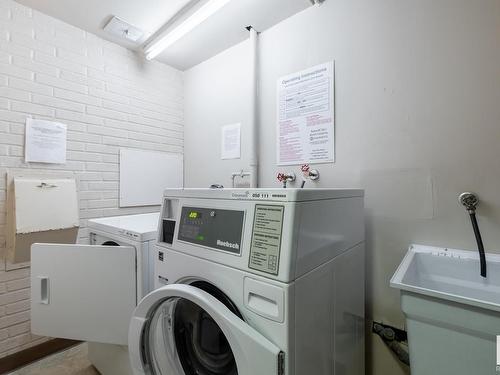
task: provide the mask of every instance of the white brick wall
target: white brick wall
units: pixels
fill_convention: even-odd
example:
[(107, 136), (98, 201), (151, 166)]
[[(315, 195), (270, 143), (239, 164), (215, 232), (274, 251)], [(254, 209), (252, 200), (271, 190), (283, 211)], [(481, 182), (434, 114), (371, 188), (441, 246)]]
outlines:
[[(146, 62), (132, 52), (57, 20), (8, 0), (0, 0), (0, 255), (5, 251), (5, 173), (10, 169), (19, 168), (76, 171), (79, 181), (81, 228), (79, 238), (81, 242), (87, 241), (86, 221), (90, 218), (151, 211), (151, 208), (118, 209), (119, 147), (127, 147), (183, 153), (183, 74), (163, 64)], [(0, 358), (46, 340), (32, 335), (29, 328), (29, 269), (5, 271), (3, 256), (0, 257)], [(68, 124), (68, 163), (63, 166), (50, 166), (24, 163), (24, 124), (27, 116), (44, 119), (54, 119)]]

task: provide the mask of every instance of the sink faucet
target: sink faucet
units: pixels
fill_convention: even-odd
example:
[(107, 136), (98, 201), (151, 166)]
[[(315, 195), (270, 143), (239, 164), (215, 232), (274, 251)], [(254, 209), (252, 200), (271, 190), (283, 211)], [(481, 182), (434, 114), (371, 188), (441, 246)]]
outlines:
[(486, 278), (487, 274), (486, 269), (486, 261), (485, 257), (484, 246), (478, 224), (476, 216), (476, 209), (479, 203), (479, 199), (477, 195), (473, 193), (468, 192), (464, 192), (459, 196), (459, 200), (461, 204), (465, 207), (470, 216), (473, 229), (477, 242), (480, 260), (480, 272), (482, 277)]

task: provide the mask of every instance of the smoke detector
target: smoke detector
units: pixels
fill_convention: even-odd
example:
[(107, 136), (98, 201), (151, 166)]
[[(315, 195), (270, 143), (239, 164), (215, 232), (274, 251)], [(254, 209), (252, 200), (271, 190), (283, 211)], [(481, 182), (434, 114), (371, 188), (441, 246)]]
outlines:
[(128, 40), (132, 42), (139, 42), (141, 38), (145, 35), (144, 31), (126, 22), (115, 16), (105, 25), (104, 30), (110, 34), (116, 37)]

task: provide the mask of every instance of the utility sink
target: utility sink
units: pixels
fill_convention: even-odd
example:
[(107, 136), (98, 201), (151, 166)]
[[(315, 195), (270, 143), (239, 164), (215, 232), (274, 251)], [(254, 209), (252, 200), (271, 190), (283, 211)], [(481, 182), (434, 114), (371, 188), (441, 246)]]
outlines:
[(416, 245), (411, 245), (408, 252), (390, 282), (391, 286), (401, 290), (401, 305), (406, 318), (408, 332), (411, 368), (412, 375), (473, 375), (491, 375), (496, 373), (496, 336), (500, 334), (500, 255), (486, 254), (488, 278), (481, 277), (478, 252)]
[(487, 254), (488, 278), (481, 277), (479, 271), (480, 267), (478, 252), (414, 245), (413, 244), (391, 280), (391, 286), (400, 289), (461, 303), (493, 310), (500, 312), (500, 255)]

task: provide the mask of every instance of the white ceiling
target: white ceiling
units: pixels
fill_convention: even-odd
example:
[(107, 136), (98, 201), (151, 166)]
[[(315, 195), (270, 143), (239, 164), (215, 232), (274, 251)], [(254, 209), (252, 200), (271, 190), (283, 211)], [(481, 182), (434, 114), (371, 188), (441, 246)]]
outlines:
[(250, 25), (260, 32), (265, 30), (312, 5), (309, 0), (233, 0), (218, 12), (170, 47), (160, 55), (159, 59), (181, 69), (185, 69), (193, 66), (248, 38), (246, 27)]
[[(139, 50), (143, 42), (151, 35), (157, 31), (191, 0), (37, 0), (16, 0), (20, 3), (38, 10), (44, 13), (131, 49)], [(189, 68), (244, 40), (248, 35), (244, 27), (251, 25), (258, 31), (263, 31), (311, 5), (310, 0), (233, 0), (217, 13), (162, 53), (157, 59), (182, 70)], [(110, 35), (102, 29), (112, 16), (116, 16), (138, 28), (146, 32), (146, 36), (140, 40), (138, 44)]]

